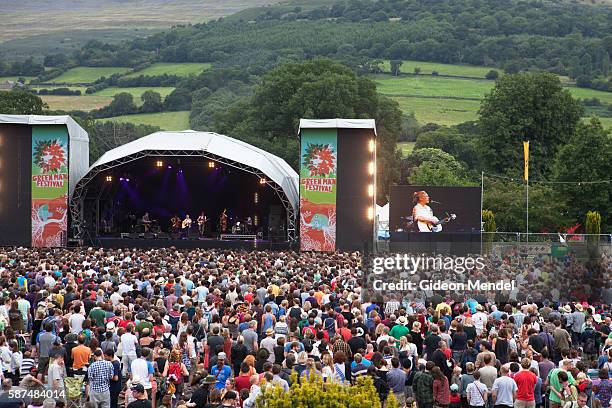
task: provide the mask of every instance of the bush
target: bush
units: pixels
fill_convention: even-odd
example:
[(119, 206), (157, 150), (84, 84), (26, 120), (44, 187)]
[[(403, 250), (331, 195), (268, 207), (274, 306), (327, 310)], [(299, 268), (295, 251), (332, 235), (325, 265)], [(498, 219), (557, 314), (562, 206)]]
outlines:
[(585, 75), (582, 75), (576, 78), (576, 85), (577, 87), (590, 88), (592, 84), (591, 80), (592, 79)]
[[(324, 408), (328, 407), (339, 408), (381, 408), (381, 403), (371, 376), (359, 377), (355, 386), (346, 386), (335, 383), (323, 383), (321, 378), (314, 376), (307, 380), (303, 379), (300, 385), (297, 380), (297, 376), (293, 373), (290, 391), (285, 393), (281, 387), (267, 387), (262, 384), (262, 391), (256, 402), (256, 407), (276, 408), (293, 407), (319, 407)], [(397, 400), (391, 395), (387, 398), (386, 408), (398, 408)]]
[(439, 75), (438, 71), (434, 71), (436, 70), (432, 71), (431, 75), (433, 76), (437, 76)]
[(489, 80), (496, 80), (499, 76), (499, 74), (497, 70), (491, 70), (486, 73), (485, 78)]

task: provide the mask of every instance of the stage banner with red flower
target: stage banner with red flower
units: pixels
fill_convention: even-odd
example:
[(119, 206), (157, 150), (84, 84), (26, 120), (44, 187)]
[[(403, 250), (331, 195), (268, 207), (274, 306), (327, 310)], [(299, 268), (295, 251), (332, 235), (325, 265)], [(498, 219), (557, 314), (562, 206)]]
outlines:
[(32, 223), (32, 247), (57, 247), (64, 246), (67, 235), (68, 200), (68, 135), (66, 126), (61, 125), (32, 126), (32, 209), (31, 213)]
[(336, 129), (303, 129), (301, 133), (300, 196), (300, 245), (302, 251), (313, 251), (330, 252), (335, 250), (336, 244), (336, 225), (337, 133)]

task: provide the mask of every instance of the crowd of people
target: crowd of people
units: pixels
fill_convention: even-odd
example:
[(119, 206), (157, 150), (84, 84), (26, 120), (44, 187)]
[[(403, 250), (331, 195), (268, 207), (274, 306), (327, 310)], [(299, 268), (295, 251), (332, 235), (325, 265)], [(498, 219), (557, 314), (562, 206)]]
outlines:
[[(293, 383), (316, 380), (350, 386), (364, 376), (370, 376), (383, 403), (392, 392), (401, 406), (424, 408), (510, 407), (525, 408), (612, 408), (612, 330), (609, 270), (594, 276), (587, 266), (579, 266), (570, 258), (563, 261), (517, 263), (503, 258), (487, 260), (485, 273), (520, 276), (521, 286), (516, 293), (500, 296), (490, 293), (419, 292), (372, 303), (361, 290), (367, 264), (358, 253), (298, 253), (294, 252), (154, 249), (60, 249), (0, 248), (0, 359), (2, 387), (0, 407), (65, 407), (76, 400), (92, 408), (132, 408), (253, 407), (267, 387), (281, 387), (287, 392)], [(580, 282), (588, 277), (599, 286), (589, 288), (589, 294), (598, 293), (595, 301), (586, 299)], [(573, 299), (552, 289), (571, 284), (572, 291), (583, 293)]]

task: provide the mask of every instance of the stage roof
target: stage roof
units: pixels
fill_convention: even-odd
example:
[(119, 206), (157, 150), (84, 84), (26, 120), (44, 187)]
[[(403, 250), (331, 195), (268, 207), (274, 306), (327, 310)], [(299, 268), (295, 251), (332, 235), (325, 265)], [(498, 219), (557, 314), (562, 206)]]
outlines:
[(375, 119), (341, 119), (337, 118), (335, 119), (300, 119), (298, 134), (301, 133), (301, 129), (316, 128), (343, 128), (372, 129), (376, 135)]
[(242, 141), (212, 132), (201, 132), (190, 130), (183, 131), (163, 131), (154, 133), (118, 147), (107, 152), (103, 155), (90, 167), (89, 173), (95, 168), (138, 153), (150, 151), (154, 156), (161, 152), (168, 152), (168, 156), (177, 155), (180, 151), (190, 152), (199, 151), (221, 157), (255, 169), (264, 174), (269, 179), (281, 187), (294, 210), (299, 209), (299, 175), (281, 158)]

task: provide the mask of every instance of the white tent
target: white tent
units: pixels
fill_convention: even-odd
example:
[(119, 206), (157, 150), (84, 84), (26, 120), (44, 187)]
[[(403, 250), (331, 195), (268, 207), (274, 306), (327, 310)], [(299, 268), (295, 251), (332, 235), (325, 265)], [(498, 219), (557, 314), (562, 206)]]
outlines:
[(190, 130), (183, 131), (165, 131), (157, 132), (120, 146), (105, 153), (91, 166), (88, 173), (118, 160), (138, 154), (142, 156), (151, 155), (161, 155), (165, 153), (170, 156), (183, 152), (199, 152), (204, 156), (211, 155), (218, 156), (249, 167), (263, 174), (269, 179), (281, 187), (294, 210), (298, 210), (299, 202), (299, 178), (297, 173), (281, 158), (242, 141), (212, 132), (201, 132)]
[(383, 206), (376, 205), (377, 229), (378, 239), (389, 239), (389, 202)]

